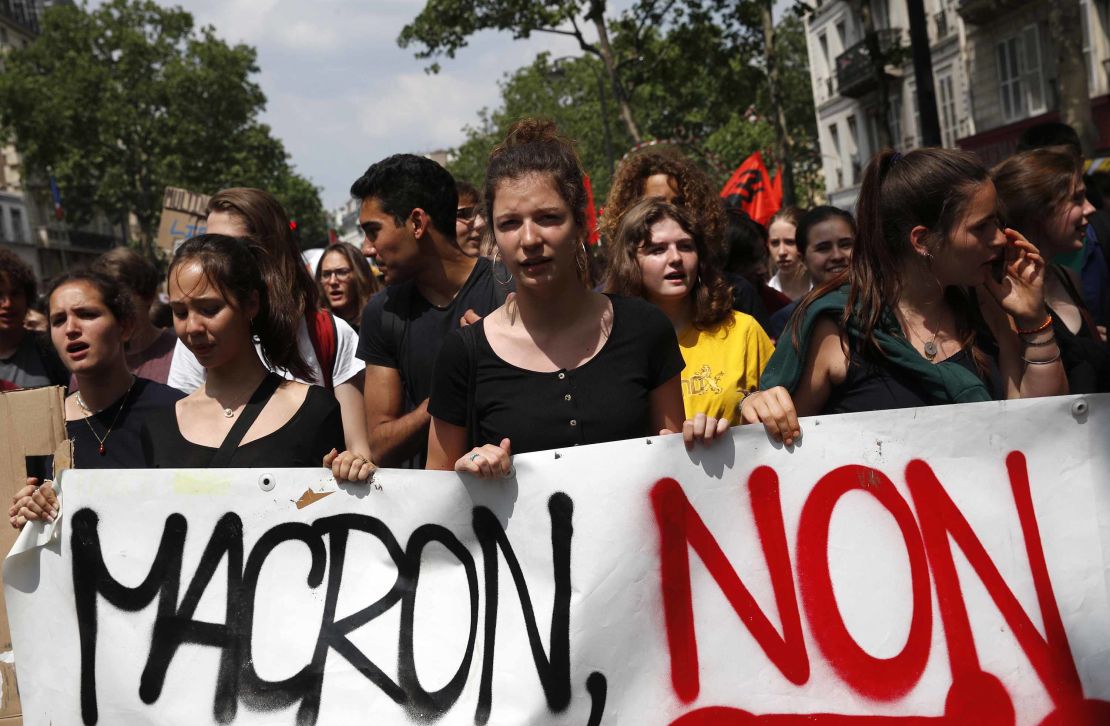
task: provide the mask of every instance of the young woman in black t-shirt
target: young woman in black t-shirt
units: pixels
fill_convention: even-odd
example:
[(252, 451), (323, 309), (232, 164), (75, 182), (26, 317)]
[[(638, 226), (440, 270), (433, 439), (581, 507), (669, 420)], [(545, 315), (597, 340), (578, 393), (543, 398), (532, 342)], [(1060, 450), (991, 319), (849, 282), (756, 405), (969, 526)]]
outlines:
[(591, 291), (587, 285), (585, 193), (582, 168), (572, 147), (549, 122), (526, 120), (514, 125), (505, 142), (492, 153), (486, 176), (486, 215), (504, 265), (516, 281), (516, 297), (475, 324), (451, 334), (439, 354), (429, 407), (431, 418), (427, 469), (452, 469), (487, 477), (510, 472), (510, 454), (683, 430), (686, 441), (711, 440), (727, 429), (727, 422), (700, 416), (685, 423), (679, 377), (683, 363), (672, 326), (660, 311), (646, 301), (606, 296)]
[[(301, 316), (270, 305), (271, 291), (282, 292), (280, 272), (264, 249), (243, 239), (209, 234), (190, 239), (177, 251), (168, 271), (168, 290), (176, 334), (206, 369), (205, 383), (171, 409), (150, 419), (144, 432), (143, 445), (148, 467), (176, 468), (219, 466), (244, 467), (297, 467), (330, 466), (337, 479), (362, 480), (369, 477), (374, 467), (363, 457), (344, 450), (343, 426), (338, 403), (328, 389), (280, 378), (268, 369), (281, 368), (302, 379), (308, 375), (308, 365), (299, 352), (296, 333)], [(217, 453), (241, 417), (257, 411), (257, 417), (226, 456)], [(252, 339), (257, 336), (265, 361), (259, 359)]]
[[(80, 469), (117, 469), (140, 468), (144, 466), (140, 437), (144, 421), (159, 410), (170, 408), (185, 394), (166, 385), (135, 376), (129, 371), (124, 345), (132, 333), (135, 317), (131, 296), (114, 280), (96, 272), (81, 271), (67, 274), (55, 280), (48, 294), (48, 324), (53, 344), (64, 364), (77, 381), (79, 392), (67, 396), (64, 406), (67, 435), (73, 443), (74, 466)], [(13, 526), (21, 527), (25, 521), (40, 518), (52, 519), (57, 510), (57, 501), (49, 482), (39, 488), (39, 479), (29, 478), (26, 486), (15, 495), (9, 514)]]

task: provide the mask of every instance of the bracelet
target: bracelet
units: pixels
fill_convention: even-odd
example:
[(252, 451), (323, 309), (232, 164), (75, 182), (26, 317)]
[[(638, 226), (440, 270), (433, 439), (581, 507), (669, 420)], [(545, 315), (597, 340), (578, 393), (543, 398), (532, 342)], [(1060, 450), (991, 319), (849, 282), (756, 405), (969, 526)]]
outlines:
[(1048, 365), (1060, 360), (1061, 358), (1061, 353), (1057, 352), (1055, 356), (1049, 359), (1045, 360), (1032, 360), (1028, 359), (1023, 356), (1021, 358), (1025, 363), (1035, 365)]
[(743, 424), (743, 418), (742, 413), (744, 404), (748, 399), (751, 394), (756, 393), (759, 389), (752, 389), (754, 390), (742, 391), (745, 395), (740, 401), (738, 405), (738, 417)]
[(1053, 321), (1053, 317), (1050, 313), (1043, 322), (1036, 328), (1027, 330), (1019, 329), (1017, 330), (1017, 334), (1022, 336), (1035, 334), (1044, 331), (1052, 325)]
[(1056, 341), (1056, 337), (1052, 333), (1049, 337), (1041, 341), (1031, 341), (1023, 339), (1021, 341), (1025, 347), (1043, 347), (1054, 344)]

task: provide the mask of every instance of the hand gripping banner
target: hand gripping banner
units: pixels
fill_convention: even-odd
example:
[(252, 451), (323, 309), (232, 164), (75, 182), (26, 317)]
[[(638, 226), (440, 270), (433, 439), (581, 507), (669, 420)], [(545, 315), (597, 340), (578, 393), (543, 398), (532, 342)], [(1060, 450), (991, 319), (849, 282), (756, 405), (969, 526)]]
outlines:
[(771, 724), (1110, 724), (1110, 395), (953, 406), (805, 419), (801, 443), (790, 450), (771, 443), (759, 427), (737, 429), (716, 445), (687, 452), (673, 436), (517, 456), (511, 479), (480, 482), (448, 473), (380, 470), (371, 485), (337, 485), (321, 470), (68, 471), (61, 476), (62, 517), (52, 531), (31, 524), (4, 563), (4, 581), (26, 724), (673, 724), (677, 726)]

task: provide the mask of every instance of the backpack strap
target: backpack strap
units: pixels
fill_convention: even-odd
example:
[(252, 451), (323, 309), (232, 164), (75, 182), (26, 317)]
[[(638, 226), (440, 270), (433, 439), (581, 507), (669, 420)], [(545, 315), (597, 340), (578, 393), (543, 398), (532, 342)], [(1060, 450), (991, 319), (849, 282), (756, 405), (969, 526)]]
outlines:
[(267, 374), (254, 392), (235, 423), (214, 455), (209, 463), (209, 468), (224, 468), (230, 466), (236, 452), (245, 435), (251, 426), (282, 382), (282, 378), (271, 372)]
[(337, 329), (333, 314), (325, 310), (316, 310), (314, 315), (306, 312), (306, 323), (313, 348), (320, 366), (324, 386), (330, 390), (334, 389), (334, 370), (337, 358)]

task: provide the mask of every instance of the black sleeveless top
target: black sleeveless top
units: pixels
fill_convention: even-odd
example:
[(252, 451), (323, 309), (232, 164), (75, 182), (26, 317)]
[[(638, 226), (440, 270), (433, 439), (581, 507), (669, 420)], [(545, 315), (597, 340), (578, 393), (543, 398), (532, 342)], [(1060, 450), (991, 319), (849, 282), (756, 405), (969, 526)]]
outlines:
[[(853, 344), (845, 381), (834, 386), (822, 411), (823, 414), (834, 414), (920, 407), (935, 404), (920, 380), (905, 370), (883, 364), (865, 356)], [(986, 377), (980, 376), (970, 350), (966, 347), (946, 360), (965, 367), (984, 380), (994, 399), (1001, 398), (1001, 378), (994, 360), (987, 354), (992, 363)]]
[(1078, 332), (1072, 333), (1056, 313), (1046, 304), (1047, 311), (1053, 316), (1053, 329), (1060, 350), (1071, 394), (1110, 392), (1110, 347), (1101, 340), (1096, 330), (1092, 329), (1082, 298), (1070, 277), (1057, 264), (1048, 267), (1060, 280), (1074, 305), (1080, 310), (1081, 324)]

